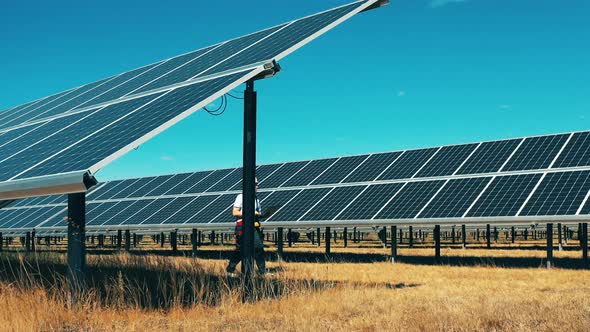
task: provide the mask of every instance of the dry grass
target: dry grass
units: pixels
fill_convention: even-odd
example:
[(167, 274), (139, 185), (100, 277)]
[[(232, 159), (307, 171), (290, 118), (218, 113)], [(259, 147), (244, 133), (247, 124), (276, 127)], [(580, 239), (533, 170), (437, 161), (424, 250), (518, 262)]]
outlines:
[[(501, 268), (490, 266), (458, 266), (377, 262), (373, 263), (269, 263), (270, 267), (281, 272), (263, 282), (260, 301), (245, 305), (240, 301), (239, 282), (222, 277), (225, 261), (170, 257), (117, 255), (88, 257), (95, 284), (91, 293), (85, 294), (80, 305), (71, 306), (63, 278), (63, 256), (45, 255), (24, 257), (17, 254), (2, 254), (0, 269), (0, 325), (5, 331), (65, 330), (152, 330), (157, 329), (230, 331), (279, 330), (438, 331), (537, 331), (541, 330), (590, 331), (590, 287), (588, 283), (590, 271), (569, 269), (517, 268)], [(447, 250), (442, 255), (485, 257), (533, 257), (540, 262), (545, 252), (530, 250)], [(399, 254), (415, 257), (432, 256), (432, 249), (402, 249)], [(579, 252), (556, 252), (557, 257), (579, 257)], [(377, 254), (387, 253), (385, 249), (373, 248), (365, 251)]]

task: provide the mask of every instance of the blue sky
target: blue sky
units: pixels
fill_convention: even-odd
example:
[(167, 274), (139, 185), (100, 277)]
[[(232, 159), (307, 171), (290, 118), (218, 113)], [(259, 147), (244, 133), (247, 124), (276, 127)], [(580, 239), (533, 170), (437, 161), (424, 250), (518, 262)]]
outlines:
[[(259, 95), (259, 130), (258, 163), (267, 163), (384, 151), (590, 129), (590, 2), (583, 0), (553, 1), (509, 0), (392, 0), (390, 6), (359, 15), (281, 61), (283, 71), (276, 77), (256, 84)], [(5, 108), (146, 64), (348, 2), (346, 1), (198, 1), (56, 1), (11, 2), (3, 5), (0, 14), (0, 74), (0, 109)], [(98, 172), (99, 180), (238, 166), (241, 164), (242, 104), (233, 101), (224, 116), (214, 117), (200, 111)]]

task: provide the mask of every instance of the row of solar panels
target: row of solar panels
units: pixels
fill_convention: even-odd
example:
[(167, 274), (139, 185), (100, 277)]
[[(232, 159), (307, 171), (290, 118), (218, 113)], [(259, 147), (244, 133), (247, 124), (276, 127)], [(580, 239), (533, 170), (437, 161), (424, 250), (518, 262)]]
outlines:
[[(364, 185), (334, 185), (301, 189), (278, 189), (259, 192), (258, 196), (264, 207), (278, 207), (278, 211), (265, 221), (278, 223), (287, 222), (295, 226), (299, 222), (320, 222), (359, 221), (359, 225), (368, 224), (372, 221), (421, 220), (447, 218), (463, 218), (590, 215), (590, 171), (561, 171), (557, 172), (491, 176), (372, 184)], [(230, 213), (236, 193), (215, 194), (203, 194), (163, 196), (155, 198), (141, 198), (106, 200), (91, 199), (87, 205), (87, 226), (108, 228), (115, 226), (134, 228), (148, 228), (155, 225), (210, 224), (229, 225), (234, 221)], [(0, 229), (49, 228), (64, 226), (63, 218), (67, 213), (66, 204), (21, 207), (8, 207), (0, 210)]]
[[(256, 170), (262, 188), (280, 188), (343, 183), (353, 183), (402, 179), (477, 174), (531, 170), (590, 166), (590, 131), (566, 134), (534, 137), (414, 150), (326, 159), (275, 164), (262, 165)], [(94, 199), (114, 199), (153, 196), (191, 194), (206, 192), (220, 192), (241, 190), (242, 168), (220, 170), (178, 174), (108, 182), (90, 195)], [(14, 206), (21, 206), (53, 203), (56, 197), (40, 197), (18, 201)], [(90, 154), (97, 159), (100, 155), (100, 147), (82, 156), (83, 151), (76, 150), (76, 159)], [(111, 146), (117, 142), (113, 136)], [(128, 135), (133, 135), (133, 130), (129, 129)]]
[(292, 47), (362, 6), (366, 6), (367, 1), (360, 1), (311, 16), (290, 22), (172, 58), (88, 84), (1, 112), (0, 113), (0, 128), (6, 128), (58, 115), (80, 109), (89, 108), (128, 96), (156, 90), (179, 83), (221, 73), (266, 61), (279, 58)]

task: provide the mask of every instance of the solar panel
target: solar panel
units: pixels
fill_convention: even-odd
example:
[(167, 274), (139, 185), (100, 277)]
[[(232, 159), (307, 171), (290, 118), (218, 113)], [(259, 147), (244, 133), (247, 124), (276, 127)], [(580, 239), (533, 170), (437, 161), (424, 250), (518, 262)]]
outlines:
[(557, 161), (553, 167), (556, 168), (569, 167), (590, 166), (590, 132), (575, 133), (567, 145)]
[(429, 159), (433, 157), (438, 150), (437, 148), (414, 150), (407, 151), (396, 161), (379, 176), (378, 180), (386, 180), (410, 178), (420, 170)]
[(197, 197), (193, 200), (186, 206), (163, 221), (164, 224), (175, 224), (192, 223), (191, 218), (208, 206), (217, 199), (219, 198), (219, 195), (208, 195)]
[(346, 187), (339, 187), (335, 188), (317, 205), (306, 213), (303, 216), (300, 220), (309, 221), (332, 220), (346, 208), (351, 201), (367, 187), (365, 186), (348, 186)]
[(336, 161), (336, 157), (331, 159), (324, 159), (316, 160), (312, 161), (306, 165), (297, 173), (287, 181), (281, 185), (281, 187), (304, 186), (309, 184), (316, 178), (326, 171)]
[(509, 140), (486, 142), (482, 143), (477, 150), (460, 169), (456, 174), (473, 174), (498, 172), (519, 145), (522, 139), (515, 139), (513, 140)]
[(331, 188), (320, 188), (316, 189), (303, 190), (286, 205), (281, 208), (270, 218), (266, 221), (272, 221), (276, 220), (283, 221), (296, 221), (306, 212), (316, 204), (331, 191)]
[(503, 171), (508, 171), (531, 170), (548, 168), (567, 140), (568, 135), (564, 134), (562, 135), (544, 136), (538, 137), (526, 138), (521, 146), (503, 169)]
[(371, 154), (367, 159), (361, 166), (355, 170), (348, 176), (342, 181), (348, 183), (355, 182), (359, 182), (372, 181), (374, 180), (402, 155), (402, 152), (390, 152), (392, 153)]
[(541, 178), (542, 174), (525, 174), (523, 175), (501, 176), (494, 179), (491, 184), (466, 216), (470, 217), (488, 217), (511, 216), (515, 216), (527, 198)]
[(366, 155), (363, 155), (361, 156), (355, 156), (339, 158), (333, 165), (311, 183), (313, 185), (328, 184), (339, 183), (356, 169), (361, 166), (364, 161), (370, 156)]
[(163, 194), (168, 195), (182, 194), (192, 187), (198, 183), (202, 181), (215, 172), (213, 171), (203, 171), (201, 172), (196, 172), (191, 174), (187, 177), (182, 180), (175, 183), (168, 183), (167, 185), (170, 189)]
[[(50, 176), (68, 176), (68, 181), (77, 181), (77, 185), (82, 187), (82, 174), (93, 174), (106, 165), (227, 92), (262, 72), (269, 63), (280, 59), (361, 11), (380, 6), (379, 0), (365, 0), (346, 5), (211, 46), (94, 82), (26, 104), (12, 108), (0, 114), (0, 196), (4, 198), (18, 198), (24, 195), (33, 195), (40, 190), (34, 186), (26, 192), (13, 190), (24, 180), (44, 188), (43, 192), (52, 191), (59, 194), (69, 187)], [(225, 186), (220, 185), (214, 190), (226, 190)], [(71, 174), (80, 174), (77, 178)]]
[(438, 176), (453, 175), (463, 163), (477, 147), (477, 144), (468, 144), (466, 145), (459, 145), (443, 147), (418, 173), (415, 177), (419, 178), (426, 177), (434, 177)]
[(413, 182), (409, 183), (390, 201), (382, 209), (375, 217), (375, 219), (407, 219), (416, 217), (422, 208), (441, 187), (444, 183), (444, 181), (423, 181), (421, 182)]
[(221, 170), (216, 170), (210, 175), (206, 178), (200, 181), (187, 190), (185, 193), (198, 193), (206, 191), (211, 187), (220, 181), (229, 176), (232, 172), (236, 173), (236, 169), (223, 169)]
[(579, 172), (571, 172), (549, 173), (543, 180), (520, 214), (524, 216), (558, 215), (575, 215), (583, 202), (584, 199), (590, 190), (590, 171), (581, 171)]
[(309, 161), (302, 161), (300, 162), (293, 162), (284, 164), (272, 174), (263, 180), (259, 179), (261, 187), (268, 188), (275, 188), (280, 186), (295, 174), (300, 171), (303, 167), (309, 163)]
[(418, 217), (421, 218), (457, 218), (462, 217), (477, 197), (491, 180), (491, 177), (481, 177), (477, 178), (470, 178), (450, 180), (444, 187), (425, 208)]

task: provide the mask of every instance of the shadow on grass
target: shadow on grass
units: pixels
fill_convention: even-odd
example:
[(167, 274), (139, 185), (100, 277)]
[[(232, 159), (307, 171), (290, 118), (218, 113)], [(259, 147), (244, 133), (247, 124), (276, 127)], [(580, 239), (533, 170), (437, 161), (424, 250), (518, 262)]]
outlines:
[[(165, 257), (145, 257), (133, 255), (111, 255), (92, 259), (87, 270), (86, 291), (81, 297), (86, 303), (114, 308), (169, 309), (173, 307), (189, 307), (196, 304), (211, 306), (217, 306), (226, 301), (234, 301), (240, 298), (245, 285), (241, 278), (221, 276), (214, 271), (203, 267), (198, 264), (181, 264)], [(51, 298), (60, 299), (70, 298), (66, 280), (67, 268), (62, 255), (54, 254), (23, 255), (17, 253), (0, 256), (0, 281), (26, 291), (34, 289), (45, 289)], [(255, 301), (272, 299), (277, 300), (292, 294), (307, 294), (340, 287), (381, 287), (389, 289), (400, 289), (420, 286), (415, 284), (362, 283), (305, 279), (289, 279), (273, 274), (263, 277), (258, 275), (254, 280), (254, 291), (251, 299)], [(276, 274), (282, 271), (278, 268), (268, 272)]]

